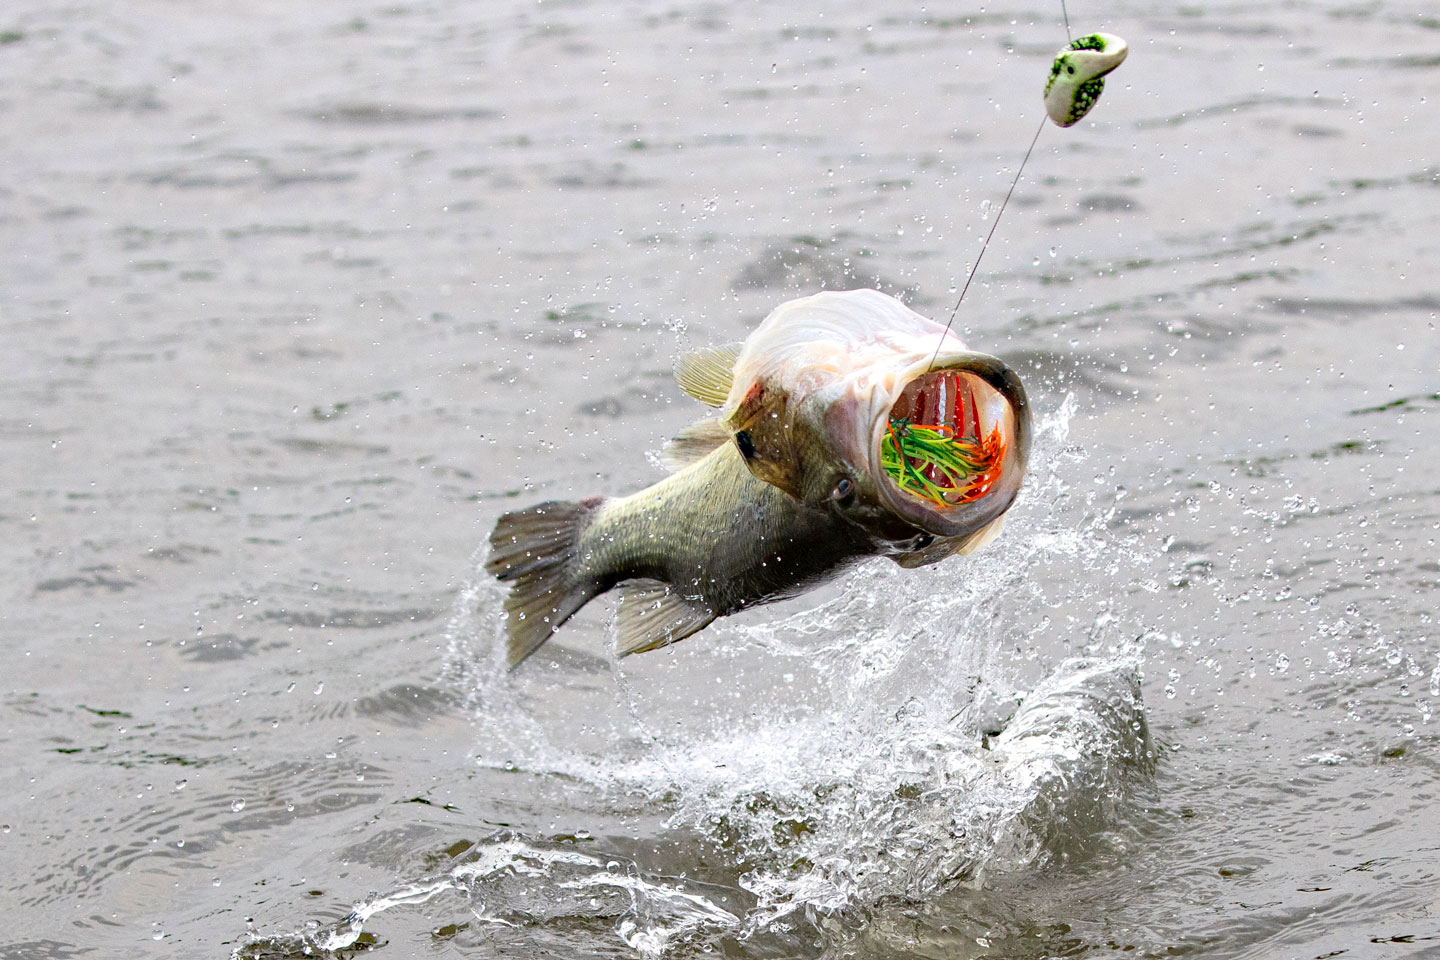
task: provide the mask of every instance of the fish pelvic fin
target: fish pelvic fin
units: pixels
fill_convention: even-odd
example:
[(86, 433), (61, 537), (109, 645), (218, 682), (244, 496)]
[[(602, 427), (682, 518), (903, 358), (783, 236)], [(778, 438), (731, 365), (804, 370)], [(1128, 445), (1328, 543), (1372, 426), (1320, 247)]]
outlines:
[(677, 470), (697, 462), (719, 447), (731, 440), (731, 434), (722, 420), (712, 418), (699, 421), (685, 428), (664, 446), (661, 455), (666, 466), (673, 470)]
[(550, 501), (500, 516), (490, 537), (491, 552), (484, 569), (511, 587), (505, 601), (508, 665), (513, 669), (547, 641), (556, 629), (600, 591), (598, 583), (577, 577), (578, 542), (603, 499), (594, 498), (581, 502)]
[(717, 613), (700, 599), (684, 597), (670, 584), (647, 579), (633, 582), (624, 589), (617, 617), (617, 652), (623, 656), (650, 651), (679, 641), (704, 628), (716, 618)]
[(690, 396), (712, 407), (720, 407), (725, 403), (731, 388), (734, 367), (743, 344), (736, 343), (698, 349), (682, 355), (676, 362), (674, 368), (674, 380)]

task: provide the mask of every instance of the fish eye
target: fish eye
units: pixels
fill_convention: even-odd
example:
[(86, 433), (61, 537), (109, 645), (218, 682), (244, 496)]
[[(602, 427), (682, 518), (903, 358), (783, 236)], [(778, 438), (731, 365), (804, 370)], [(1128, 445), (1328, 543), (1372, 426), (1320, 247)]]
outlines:
[(849, 506), (855, 501), (855, 483), (848, 477), (842, 477), (836, 484), (830, 497), (841, 506)]
[(1066, 64), (1067, 74), (1073, 75), (1075, 72), (1075, 67), (1071, 64)]
[(743, 458), (747, 461), (753, 459), (755, 452), (753, 441), (748, 431), (741, 430), (737, 432), (734, 437), (736, 445)]

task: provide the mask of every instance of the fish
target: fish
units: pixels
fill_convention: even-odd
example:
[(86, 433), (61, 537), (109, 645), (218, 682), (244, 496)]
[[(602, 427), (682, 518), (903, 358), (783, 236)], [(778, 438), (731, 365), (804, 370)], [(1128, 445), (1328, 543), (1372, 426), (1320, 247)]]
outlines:
[(512, 669), (534, 653), (565, 621), (593, 598), (619, 586), (622, 592), (616, 617), (617, 653), (627, 656), (672, 644), (739, 610), (798, 596), (868, 558), (885, 555), (907, 569), (974, 552), (997, 535), (1027, 470), (1031, 431), (1029, 402), (1018, 374), (997, 357), (970, 350), (959, 336), (880, 291), (826, 291), (780, 304), (742, 343), (699, 349), (677, 360), (674, 377), (686, 393), (717, 410), (674, 437), (664, 454), (674, 473), (630, 496), (548, 501), (501, 515), (492, 531), (485, 569), (509, 588), (503, 603), (508, 661)]

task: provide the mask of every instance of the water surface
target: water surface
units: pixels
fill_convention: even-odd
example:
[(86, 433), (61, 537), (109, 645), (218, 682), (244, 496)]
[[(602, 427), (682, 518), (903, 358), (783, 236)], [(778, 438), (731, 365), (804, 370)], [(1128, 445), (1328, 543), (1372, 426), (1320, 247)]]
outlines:
[(1042, 113), (1038, 89), (1065, 30), (1050, 5), (649, 3), (12, 3), (0, 11), (0, 486), (1, 652), (2, 957), (380, 956), (1089, 957), (1423, 957), (1440, 948), (1437, 554), (1440, 193), (1434, 94), (1440, 21), (1421, 5), (1303, 0), (1286, 4), (1069, 3), (1075, 28), (1124, 35), (1133, 52), (1081, 126), (1045, 130), (956, 322), (973, 346), (1005, 356), (1025, 377), (1041, 424), (1032, 477), (1002, 539), (977, 557), (907, 574), (882, 561), (809, 598), (745, 614), (665, 651), (616, 662), (603, 602), (591, 606), (513, 677), (497, 665), (497, 590), (476, 573), (494, 517), (524, 502), (636, 490), (661, 475), (652, 451), (701, 412), (668, 376), (683, 349), (742, 338), (775, 303), (822, 288), (879, 286), (934, 317), (947, 314)]

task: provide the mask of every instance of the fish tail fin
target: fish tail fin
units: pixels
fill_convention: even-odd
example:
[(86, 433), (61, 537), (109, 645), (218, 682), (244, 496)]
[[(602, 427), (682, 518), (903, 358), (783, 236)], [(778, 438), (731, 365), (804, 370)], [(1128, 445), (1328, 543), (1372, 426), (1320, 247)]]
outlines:
[(505, 601), (508, 664), (513, 669), (549, 639), (556, 629), (599, 592), (601, 586), (592, 579), (578, 577), (578, 543), (603, 498), (593, 498), (580, 502), (550, 501), (500, 516), (490, 537), (491, 552), (484, 568), (499, 580), (511, 586)]

